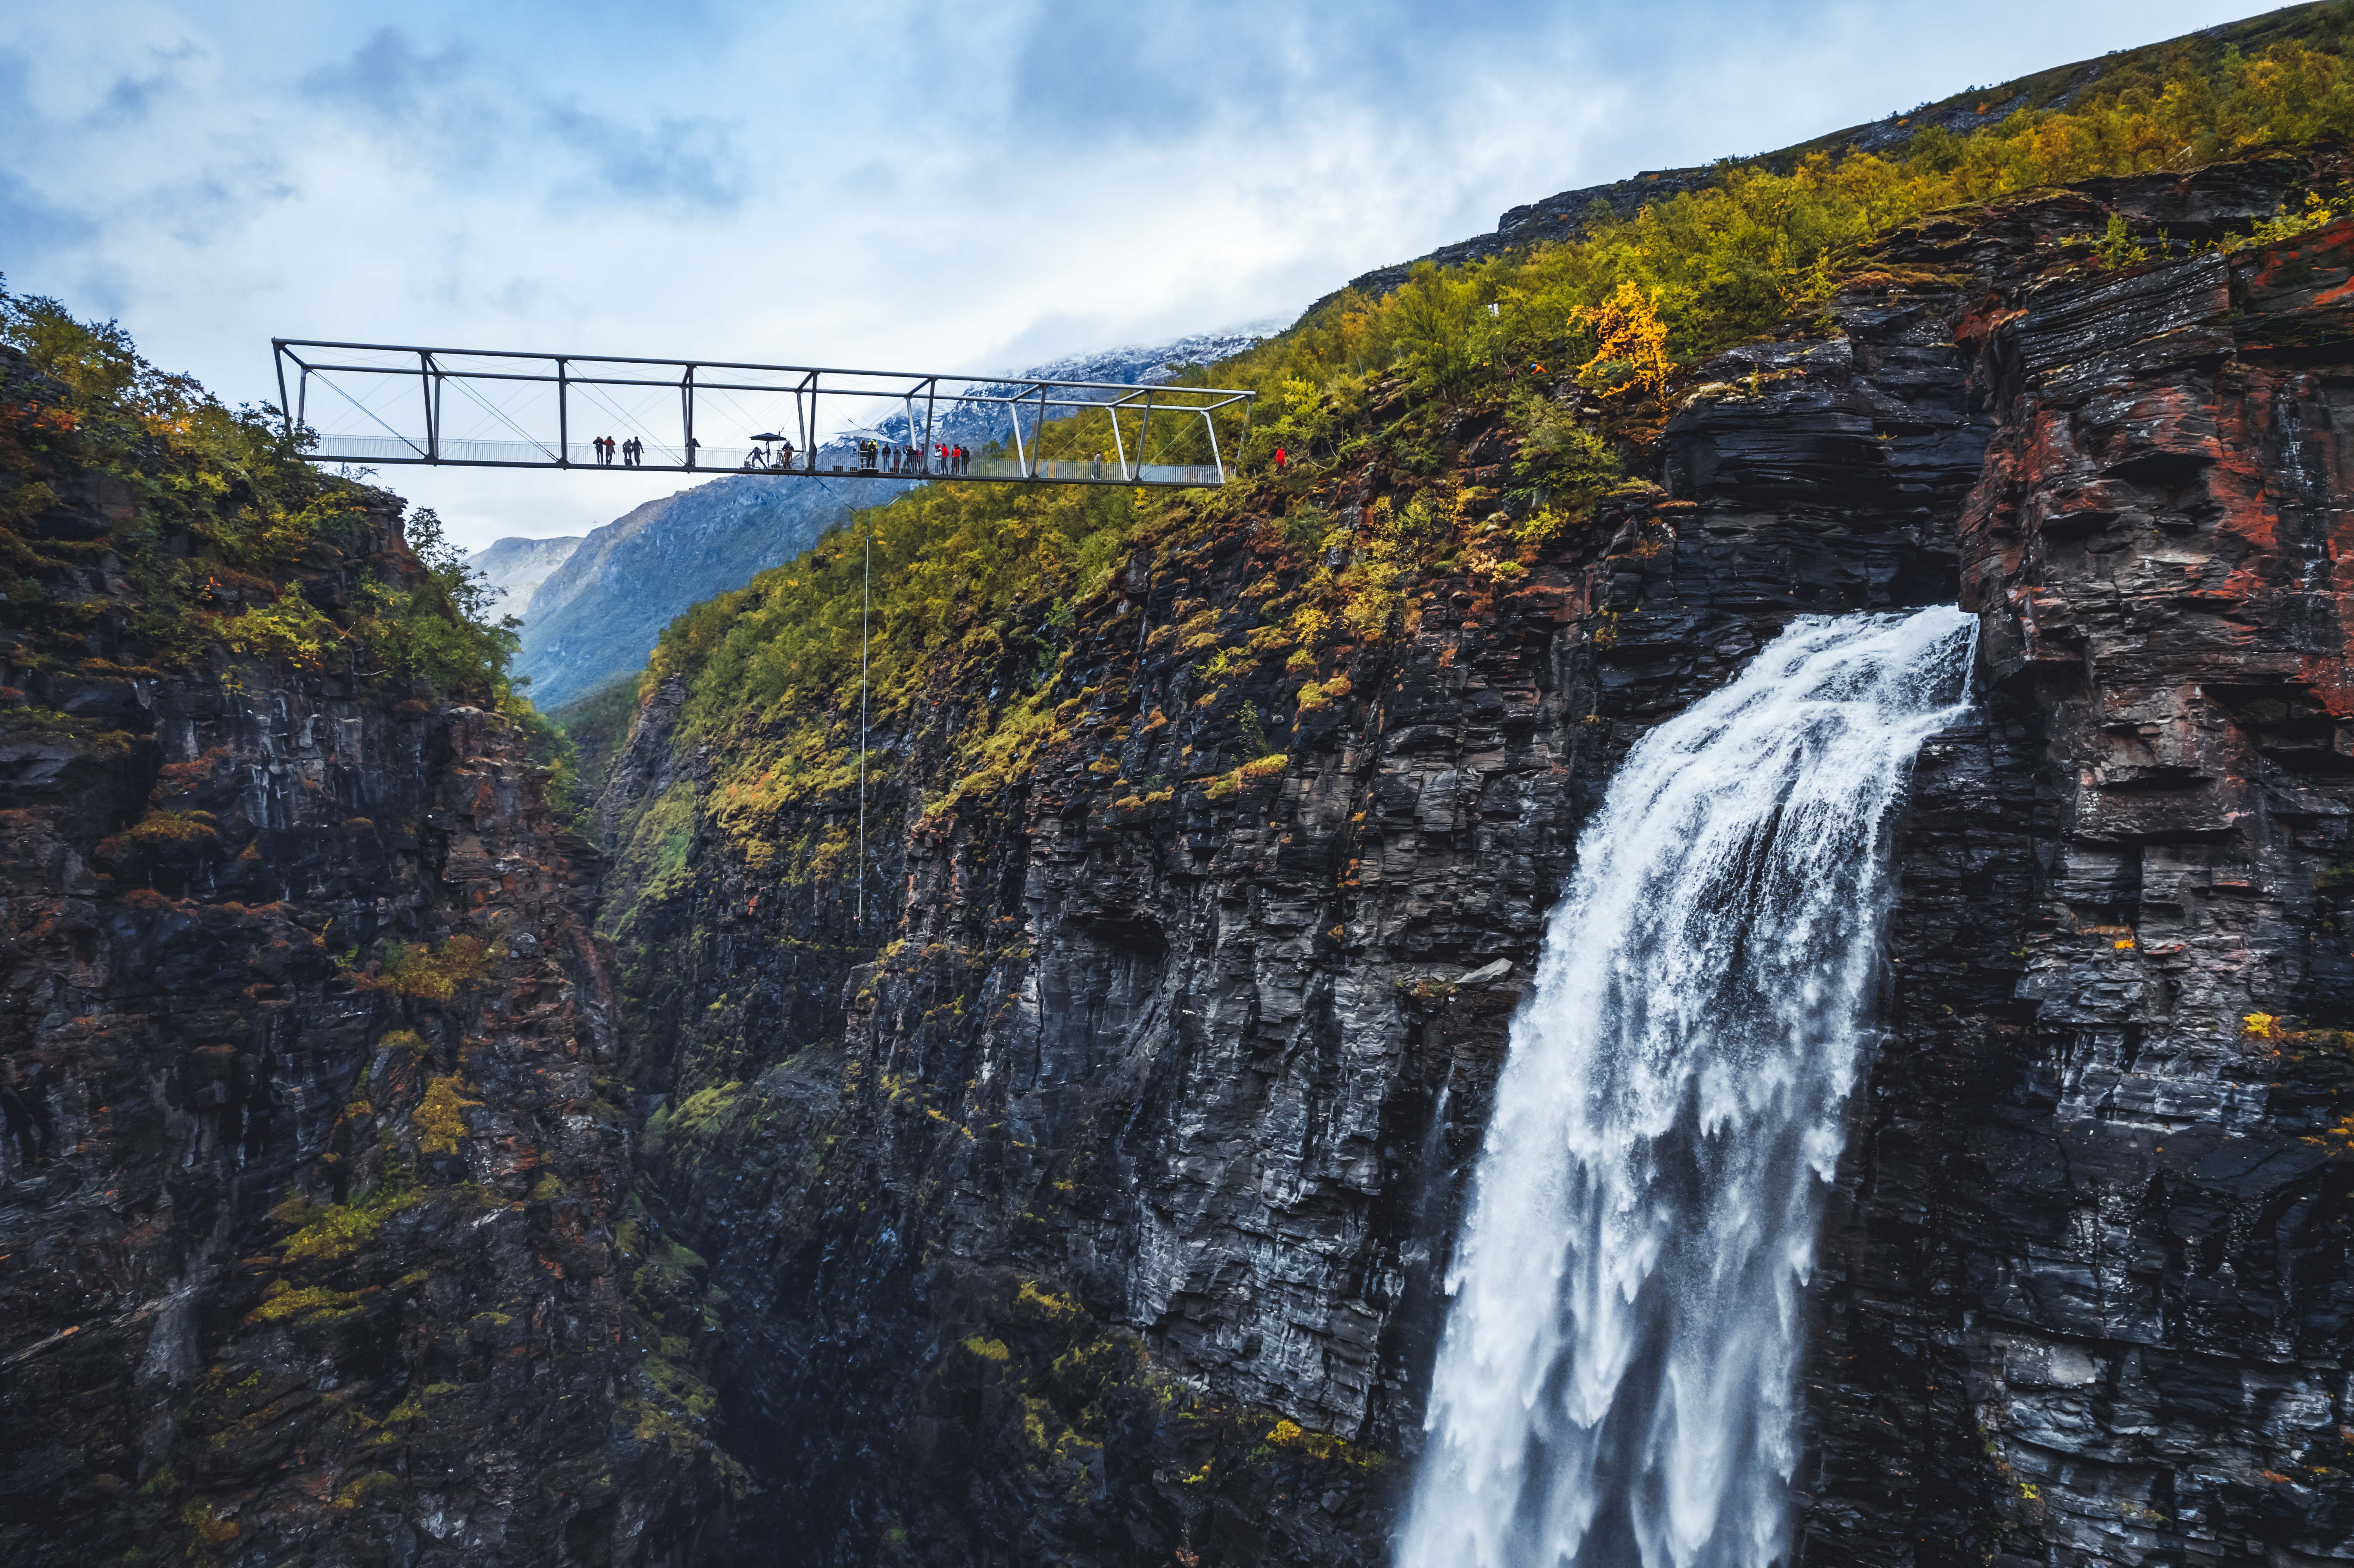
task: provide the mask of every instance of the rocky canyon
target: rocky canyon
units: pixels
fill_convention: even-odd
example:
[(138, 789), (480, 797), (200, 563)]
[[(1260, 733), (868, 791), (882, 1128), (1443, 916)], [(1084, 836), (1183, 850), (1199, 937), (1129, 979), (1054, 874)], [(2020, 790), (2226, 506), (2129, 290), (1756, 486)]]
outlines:
[[(323, 524), (269, 569), (213, 570), (201, 652), (161, 658), (139, 563), (187, 558), (231, 502), (190, 513), (153, 454), (101, 466), (56, 417), (64, 391), (10, 360), (13, 535), (0, 708), (0, 1554), (13, 1562), (392, 1565), (1384, 1563), (1419, 1452), (1455, 1234), (1509, 1039), (1584, 828), (1633, 745), (1730, 679), (1797, 618), (1956, 604), (1978, 623), (1968, 716), (1926, 744), (1886, 843), (1897, 891), (1807, 1301), (1791, 1561), (1797, 1564), (2328, 1564), (2354, 1551), (2354, 219), (2278, 222), (2354, 174), (2331, 146), (1949, 207), (1875, 238), (1816, 309), (1681, 369), (1655, 419), (1617, 420), (1573, 376), (1531, 366), (1514, 387), (1554, 420), (1606, 429), (1624, 470), (1553, 532), (1531, 531), (1529, 424), (1477, 397), (1427, 414), (1426, 455), (1364, 442), (1152, 512), (1086, 595), (971, 624), (885, 674), (863, 747), (854, 708), (751, 699), (726, 640), (758, 612), (760, 586), (676, 623), (594, 813), (567, 824), (520, 716), (382, 654), (368, 607), (425, 580), (396, 496), (327, 484)], [(1408, 400), (1393, 378), (1358, 413), (1377, 428)], [(1372, 598), (1319, 599), (1349, 571)]]

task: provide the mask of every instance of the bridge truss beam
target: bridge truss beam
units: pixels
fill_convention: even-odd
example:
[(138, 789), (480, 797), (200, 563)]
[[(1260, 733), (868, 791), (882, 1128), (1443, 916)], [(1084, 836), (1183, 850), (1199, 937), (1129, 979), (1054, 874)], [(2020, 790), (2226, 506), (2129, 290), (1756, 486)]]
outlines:
[[(281, 405), (290, 429), (322, 430), (307, 456), (317, 461), (546, 469), (637, 468), (696, 473), (761, 472), (784, 477), (1193, 486), (1222, 484), (1256, 394), (1246, 390), (1038, 378), (1018, 379), (714, 361), (461, 349), (273, 338)], [(1108, 420), (1113, 463), (1044, 460), (1038, 438), (1049, 419), (1097, 415)], [(862, 437), (932, 455), (937, 446), (997, 441), (1006, 452), (947, 472), (935, 454), (917, 467), (881, 461), (868, 469), (857, 449)], [(1152, 462), (1145, 446), (1160, 413), (1162, 455), (1182, 443), (1209, 461)], [(599, 437), (642, 442), (643, 455), (632, 465), (598, 447)]]

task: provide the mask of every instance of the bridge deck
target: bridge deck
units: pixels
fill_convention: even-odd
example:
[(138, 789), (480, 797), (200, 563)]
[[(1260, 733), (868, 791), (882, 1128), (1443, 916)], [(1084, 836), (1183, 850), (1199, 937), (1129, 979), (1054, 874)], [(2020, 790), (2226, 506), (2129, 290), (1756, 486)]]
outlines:
[[(934, 481), (1182, 487), (1221, 485), (1229, 474), (1225, 453), (1246, 423), (1254, 393), (1241, 389), (851, 370), (823, 367), (452, 349), (273, 339), (286, 421), (316, 433), (313, 461), (568, 470), (631, 468), (705, 474), (750, 472), (817, 479), (921, 478)], [(1037, 438), (1048, 419), (1087, 418), (1102, 454), (1080, 461), (1042, 459)], [(895, 468), (891, 450), (936, 452), (940, 446), (1000, 449), (997, 456), (971, 455), (951, 472), (937, 457)], [(601, 461), (597, 437), (642, 443), (640, 461)], [(858, 448), (864, 440), (885, 445), (872, 467)], [(1154, 458), (1207, 455), (1209, 461), (1172, 462)], [(790, 468), (780, 459), (788, 442), (795, 456)]]
[(1034, 460), (1028, 467), (1013, 458), (970, 458), (963, 471), (949, 472), (935, 459), (928, 471), (893, 469), (884, 461), (872, 470), (861, 469), (859, 457), (837, 448), (823, 448), (816, 464), (798, 454), (791, 468), (753, 461), (761, 448), (702, 446), (691, 465), (683, 449), (647, 444), (639, 463), (602, 462), (590, 444), (575, 441), (561, 458), (554, 446), (523, 440), (441, 440), (434, 456), (404, 438), (322, 435), (305, 455), (313, 461), (359, 463), (630, 471), (634, 469), (705, 474), (753, 472), (784, 478), (861, 479), (920, 478), (946, 481), (1214, 487), (1225, 482), (1219, 467), (1210, 464), (1141, 464), (1126, 471), (1116, 461)]

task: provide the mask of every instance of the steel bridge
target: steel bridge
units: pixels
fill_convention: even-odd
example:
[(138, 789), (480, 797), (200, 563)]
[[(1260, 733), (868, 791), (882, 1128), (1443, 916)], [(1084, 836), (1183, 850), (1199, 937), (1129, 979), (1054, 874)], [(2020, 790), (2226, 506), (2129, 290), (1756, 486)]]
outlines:
[[(830, 367), (272, 339), (282, 411), (289, 429), (319, 432), (306, 455), (314, 461), (547, 469), (631, 469), (853, 480), (884, 478), (1180, 487), (1221, 485), (1256, 393), (1238, 389), (856, 370)], [(1078, 461), (1041, 458), (1039, 436), (1048, 419), (1102, 415), (1108, 429), (1097, 456)], [(937, 447), (995, 443), (1000, 452), (944, 465)], [(1209, 461), (1153, 461), (1182, 441)], [(640, 447), (633, 461), (612, 449), (633, 440)]]

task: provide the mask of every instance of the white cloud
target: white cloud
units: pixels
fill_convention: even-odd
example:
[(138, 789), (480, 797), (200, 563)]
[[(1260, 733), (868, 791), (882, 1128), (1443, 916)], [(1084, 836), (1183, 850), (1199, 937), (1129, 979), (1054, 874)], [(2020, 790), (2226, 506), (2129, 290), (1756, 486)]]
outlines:
[[(154, 359), (194, 371), (231, 401), (271, 397), (271, 334), (985, 370), (1294, 310), (1359, 272), (1489, 228), (1503, 208), (1585, 183), (1779, 145), (1958, 89), (2229, 18), (2232, 9), (2195, 0), (2088, 0), (2065, 9), (2006, 0), (1973, 7), (1826, 0), (1776, 5), (1660, 0), (1651, 6), (1201, 4), (1141, 9), (1097, 4), (797, 5), (248, 5), (103, 0), (73, 7), (15, 7), (0, 18), (0, 129), (14, 154), (0, 185), (0, 265), (12, 285), (123, 320)], [(401, 469), (387, 480), (444, 513), (460, 540), (579, 531), (677, 481)]]

